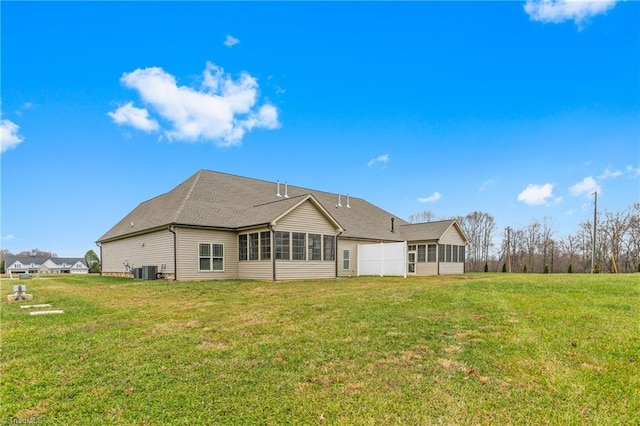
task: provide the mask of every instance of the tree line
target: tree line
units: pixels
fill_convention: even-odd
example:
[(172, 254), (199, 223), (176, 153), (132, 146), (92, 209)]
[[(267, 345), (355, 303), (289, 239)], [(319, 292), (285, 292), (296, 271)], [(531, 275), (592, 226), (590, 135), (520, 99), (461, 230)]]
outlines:
[[(593, 218), (582, 221), (573, 233), (562, 236), (553, 228), (552, 218), (535, 219), (530, 223), (520, 228), (507, 227), (503, 230), (498, 230), (493, 216), (489, 213), (475, 211), (463, 216), (454, 217), (464, 231), (469, 241), (467, 248), (466, 270), (472, 272), (488, 271), (550, 273), (587, 273), (594, 272), (618, 272), (623, 273), (640, 272), (640, 203), (635, 203), (623, 211), (603, 210), (596, 215), (595, 250), (594, 252), (594, 225)], [(411, 223), (431, 221), (437, 216), (428, 210), (410, 215), (408, 219)]]

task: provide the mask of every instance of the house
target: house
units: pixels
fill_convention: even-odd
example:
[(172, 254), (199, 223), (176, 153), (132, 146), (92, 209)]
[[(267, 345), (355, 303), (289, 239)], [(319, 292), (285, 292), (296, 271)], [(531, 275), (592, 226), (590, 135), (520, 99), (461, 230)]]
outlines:
[(360, 198), (206, 170), (200, 170), (170, 191), (140, 204), (95, 242), (99, 246), (103, 275), (127, 275), (137, 268), (151, 265), (160, 277), (177, 280), (241, 279), (276, 280), (327, 278), (357, 275), (357, 245), (385, 242), (407, 242), (409, 273), (422, 275), (463, 273), (467, 238), (455, 220), (411, 224)]
[(60, 273), (83, 274), (87, 274), (89, 269), (84, 258), (69, 258), (47, 257), (7, 257), (5, 260), (5, 272), (10, 275), (14, 274), (29, 273)]

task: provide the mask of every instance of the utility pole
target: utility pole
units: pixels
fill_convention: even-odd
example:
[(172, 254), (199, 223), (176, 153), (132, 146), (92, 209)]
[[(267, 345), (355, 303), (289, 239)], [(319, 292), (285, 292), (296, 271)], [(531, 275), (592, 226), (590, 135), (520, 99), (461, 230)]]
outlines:
[(511, 229), (512, 228), (508, 227), (506, 228), (507, 232), (507, 269), (508, 273), (511, 273), (511, 256), (510, 237), (510, 233)]
[(593, 244), (592, 248), (591, 269), (592, 275), (595, 271), (596, 259), (595, 260), (596, 252), (596, 242), (597, 220), (597, 190), (591, 195), (594, 195), (594, 207), (593, 230), (593, 236), (592, 240)]

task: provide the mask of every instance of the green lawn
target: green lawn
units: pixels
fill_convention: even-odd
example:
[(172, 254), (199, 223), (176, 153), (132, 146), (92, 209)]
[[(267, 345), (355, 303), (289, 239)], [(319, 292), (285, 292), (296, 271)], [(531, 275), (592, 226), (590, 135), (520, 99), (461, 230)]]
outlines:
[[(17, 281), (2, 280), (1, 325), (2, 346), (0, 423), (25, 422), (48, 424), (239, 424), (426, 424), (640, 424), (640, 275), (594, 275), (478, 274), (446, 277), (368, 278), (273, 283), (241, 281), (207, 282), (162, 282), (100, 277), (59, 276), (24, 281), (35, 300), (8, 304), (6, 296)], [(50, 309), (63, 309), (65, 314), (32, 316), (20, 304), (51, 303)]]

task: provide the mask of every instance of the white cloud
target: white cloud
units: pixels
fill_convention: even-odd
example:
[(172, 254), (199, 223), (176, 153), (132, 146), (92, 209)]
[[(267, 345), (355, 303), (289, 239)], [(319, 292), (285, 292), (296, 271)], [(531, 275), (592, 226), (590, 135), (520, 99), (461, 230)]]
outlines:
[(422, 198), (418, 198), (418, 201), (421, 203), (437, 202), (441, 197), (443, 195), (439, 192), (434, 192), (433, 194), (427, 197)]
[(613, 171), (608, 168), (605, 169), (605, 170), (598, 178), (602, 179), (615, 178), (619, 177), (623, 175), (623, 172), (619, 170), (613, 170)]
[[(529, 184), (518, 196), (517, 199), (527, 204), (532, 205), (546, 204), (548, 199), (552, 198), (553, 185), (549, 183), (542, 185)], [(561, 201), (561, 198), (556, 198), (557, 203)]]
[(115, 112), (109, 112), (108, 115), (112, 117), (115, 123), (121, 125), (129, 125), (140, 130), (148, 132), (159, 130), (159, 125), (157, 121), (150, 119), (148, 111), (145, 109), (134, 107), (132, 102), (130, 102), (120, 107)]
[[(157, 67), (138, 69), (121, 77), (121, 82), (124, 86), (137, 90), (143, 102), (149, 106), (151, 111), (170, 124), (170, 128), (163, 132), (169, 140), (210, 140), (224, 146), (239, 145), (246, 132), (256, 128), (276, 129), (280, 126), (277, 109), (270, 103), (257, 107), (258, 93), (258, 85), (256, 79), (244, 71), (236, 81), (215, 64), (207, 62), (200, 90), (185, 86), (179, 86), (174, 76)], [(113, 117), (120, 112), (127, 124), (135, 126), (131, 120), (135, 117), (138, 123), (148, 129), (158, 122), (145, 115), (146, 109), (135, 108), (130, 102), (128, 110), (131, 114), (125, 114), (119, 109), (109, 115)]]
[(370, 160), (367, 164), (368, 167), (371, 167), (377, 164), (380, 164), (385, 165), (388, 163), (389, 159), (389, 155), (387, 154), (382, 154), (384, 155), (379, 155), (379, 156)]
[(575, 196), (579, 196), (583, 195), (590, 196), (596, 191), (601, 192), (601, 188), (600, 186), (593, 177), (589, 176), (590, 177), (585, 177), (582, 181), (575, 184), (569, 188), (571, 195)]
[(16, 239), (14, 235), (10, 234), (7, 235), (1, 238), (4, 240), (9, 241), (14, 240)]
[(18, 134), (19, 126), (13, 122), (7, 119), (2, 119), (0, 122), (0, 152), (4, 152), (10, 149), (14, 148), (19, 144), (23, 142), (24, 138)]
[(495, 185), (496, 181), (493, 179), (489, 179), (485, 181), (484, 181), (480, 187), (478, 191), (483, 192), (492, 186)]
[(523, 8), (533, 21), (539, 21), (547, 23), (561, 23), (568, 20), (573, 21), (579, 26), (585, 21), (597, 15), (605, 13), (616, 5), (619, 0), (527, 0)]
[(230, 47), (231, 47), (241, 42), (236, 38), (230, 35), (227, 35), (225, 40), (223, 43), (225, 46)]
[(628, 165), (626, 169), (629, 173), (635, 176), (640, 176), (640, 168), (635, 168), (631, 165)]

